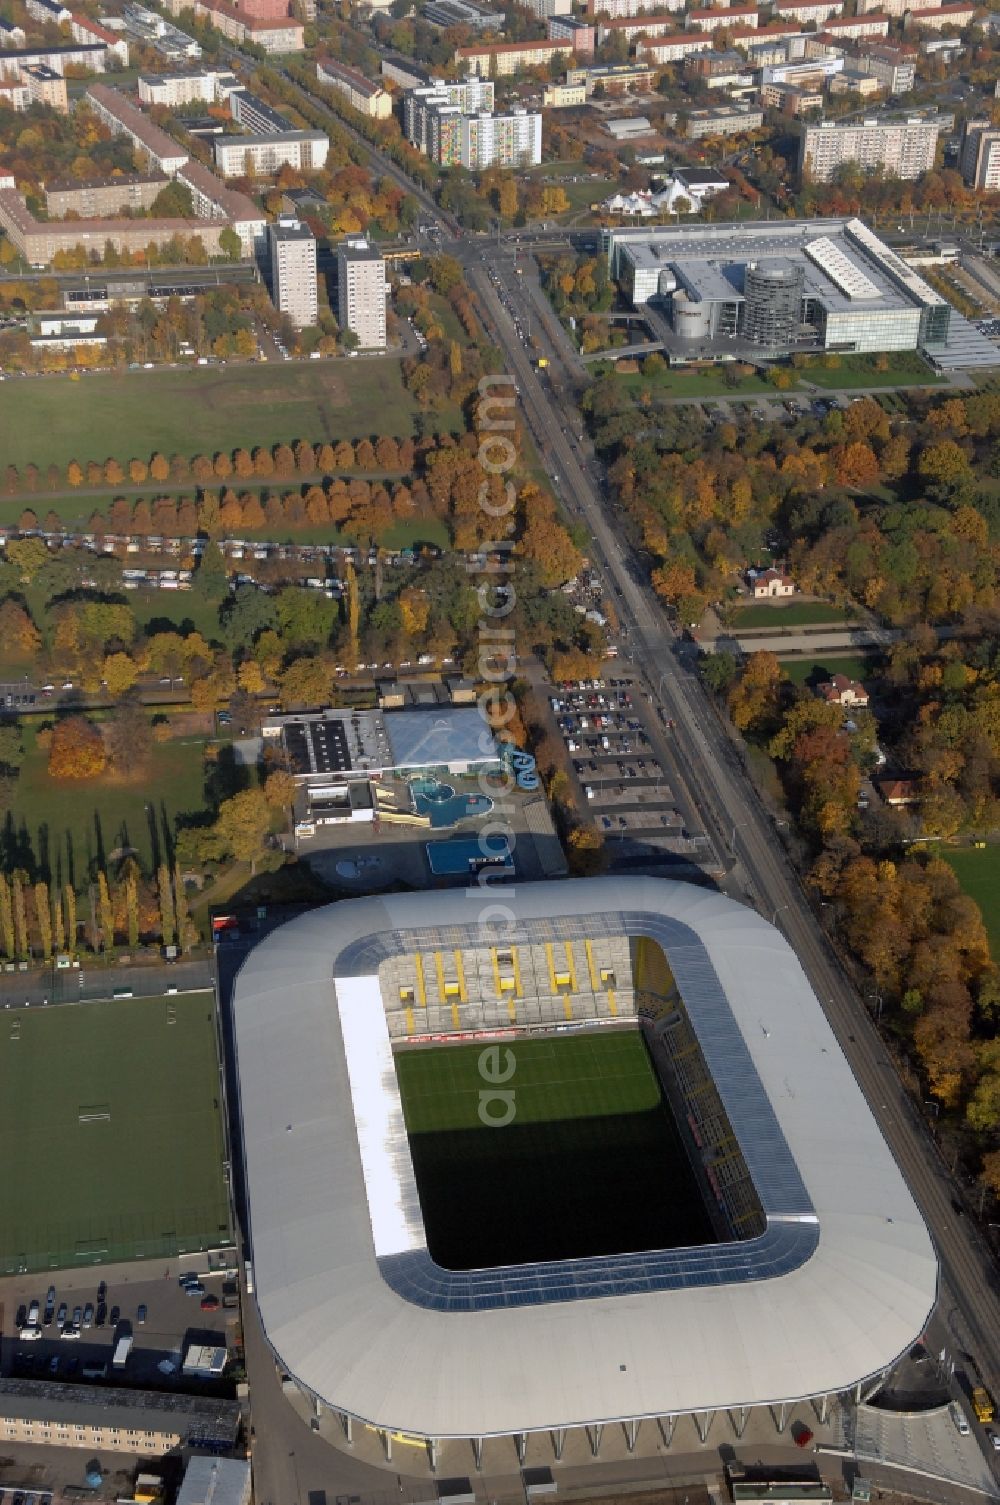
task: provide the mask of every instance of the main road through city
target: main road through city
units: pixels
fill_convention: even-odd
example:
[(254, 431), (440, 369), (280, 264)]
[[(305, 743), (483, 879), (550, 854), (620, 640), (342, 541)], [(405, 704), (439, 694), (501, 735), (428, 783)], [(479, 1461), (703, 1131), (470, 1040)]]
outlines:
[(712, 706), (629, 545), (607, 518), (591, 460), (579, 453), (574, 435), (583, 431), (570, 394), (546, 396), (512, 320), (483, 267), (466, 254), (469, 284), (475, 289), (511, 375), (516, 378), (527, 422), (564, 499), (585, 521), (593, 541), (591, 552), (603, 565), (620, 616), (630, 630), (632, 658), (649, 683), (655, 702), (674, 720), (677, 752), (686, 780), (721, 851), (731, 852), (739, 896), (750, 895), (764, 916), (781, 927), (799, 957), (933, 1235), (942, 1266), (941, 1308), (947, 1319), (956, 1349), (969, 1351), (983, 1380), (996, 1393), (1000, 1384), (1000, 1315), (995, 1266), (973, 1222), (956, 1211), (954, 1183), (918, 1110), (904, 1090), (871, 1018), (830, 947), (784, 850), (772, 820), (743, 769), (735, 743)]

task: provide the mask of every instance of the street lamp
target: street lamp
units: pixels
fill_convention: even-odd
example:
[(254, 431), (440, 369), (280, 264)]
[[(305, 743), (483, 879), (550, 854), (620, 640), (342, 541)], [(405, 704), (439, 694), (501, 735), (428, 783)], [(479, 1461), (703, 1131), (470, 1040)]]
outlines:
[(786, 903), (776, 907), (773, 913), (771, 923), (773, 927), (777, 924), (777, 917), (781, 912), (790, 908), (792, 906), (788, 903)]
[(923, 1100), (925, 1106), (934, 1110), (935, 1123), (939, 1117), (940, 1107), (940, 1103), (935, 1100)]

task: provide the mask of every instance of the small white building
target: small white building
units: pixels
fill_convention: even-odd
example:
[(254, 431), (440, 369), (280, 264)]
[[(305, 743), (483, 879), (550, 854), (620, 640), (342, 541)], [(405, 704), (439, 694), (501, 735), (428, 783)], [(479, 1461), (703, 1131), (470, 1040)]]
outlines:
[(792, 578), (783, 572), (773, 568), (760, 571), (748, 571), (748, 580), (754, 599), (770, 599), (791, 597), (797, 589)]

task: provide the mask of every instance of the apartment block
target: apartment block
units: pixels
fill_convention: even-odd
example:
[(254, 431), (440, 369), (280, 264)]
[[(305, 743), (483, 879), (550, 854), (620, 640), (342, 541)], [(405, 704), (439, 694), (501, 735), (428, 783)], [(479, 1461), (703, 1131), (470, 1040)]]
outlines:
[(60, 3), (60, 0), (25, 0), (25, 9), (28, 15), (41, 24), (51, 23), (59, 25), (70, 21), (72, 14), (68, 8)]
[(117, 60), (121, 67), (125, 68), (129, 66), (130, 53), (128, 40), (121, 33), (113, 31), (81, 13), (73, 12), (70, 21), (70, 33), (74, 41), (85, 44), (92, 44), (96, 43), (105, 47), (109, 55)]
[(176, 17), (185, 9), (192, 9), (196, 18), (204, 20), (233, 42), (250, 41), (271, 55), (304, 51), (303, 22), (286, 14), (282, 17), (255, 17), (225, 0), (163, 0), (164, 8)]
[(544, 108), (554, 108), (552, 109), (579, 107), (586, 103), (586, 89), (584, 85), (569, 85), (564, 83), (547, 86), (543, 91), (542, 103)]
[(6, 49), (11, 48), (23, 48), (26, 43), (26, 33), (23, 28), (18, 25), (0, 19), (0, 48)]
[(138, 94), (141, 103), (148, 106), (155, 104), (173, 109), (193, 103), (217, 103), (239, 85), (236, 75), (228, 70), (219, 71), (210, 69), (192, 72), (140, 75), (137, 82)]
[(966, 123), (963, 132), (960, 155), (960, 167), (964, 181), (969, 187), (982, 192), (1000, 192), (1000, 128), (994, 127), (988, 118), (971, 120)]
[(744, 6), (740, 5), (721, 10), (717, 8), (707, 9), (695, 9), (688, 12), (684, 20), (685, 29), (713, 32), (723, 28), (728, 29), (734, 26), (756, 29), (760, 23), (760, 12), (756, 6)]
[(823, 33), (836, 41), (862, 37), (884, 37), (888, 34), (889, 24), (889, 17), (883, 10), (850, 17), (835, 17), (825, 23), (822, 29)]
[(10, 78), (0, 78), (0, 107), (6, 108), (18, 113), (24, 113), (28, 108), (31, 102), (27, 85), (19, 76)]
[(724, 136), (747, 132), (760, 128), (763, 124), (763, 110), (743, 103), (734, 105), (691, 110), (687, 115), (687, 138), (692, 139), (714, 136)]
[(316, 131), (288, 131), (274, 134), (217, 137), (213, 143), (215, 164), (224, 178), (248, 175), (269, 176), (286, 164), (297, 170), (318, 170), (324, 166), (329, 148), (329, 139), (324, 133)]
[(456, 48), (454, 60), (457, 67), (487, 78), (493, 75), (508, 76), (526, 68), (545, 66), (557, 61), (571, 61), (573, 50), (571, 43), (547, 41), (525, 42), (500, 42), (489, 44), (477, 44)]
[(16, 48), (10, 47), (0, 50), (0, 78), (20, 79), (23, 69), (30, 66), (45, 66), (64, 76), (67, 66), (74, 66), (89, 72), (104, 72), (108, 57), (108, 49), (103, 43), (48, 46), (46, 45)]
[(528, 9), (540, 20), (546, 21), (552, 17), (569, 15), (571, 10), (571, 0), (526, 0)]
[(975, 6), (962, 3), (942, 4), (934, 9), (907, 13), (904, 19), (904, 30), (922, 28), (940, 31), (949, 26), (963, 29), (971, 24), (975, 15)]
[(109, 217), (125, 209), (148, 211), (169, 180), (161, 175), (145, 175), (133, 173), (90, 180), (54, 179), (45, 186), (46, 207), (50, 220), (62, 219), (70, 212), (84, 219)]
[(814, 85), (781, 82), (767, 82), (761, 84), (760, 93), (761, 104), (765, 107), (779, 110), (784, 114), (798, 118), (823, 111), (824, 94)]
[(104, 84), (96, 83), (89, 86), (85, 97), (88, 104), (114, 134), (127, 134), (135, 145), (146, 157), (152, 166), (168, 176), (172, 176), (188, 159), (188, 152), (150, 120), (118, 91)]
[(568, 15), (553, 15), (547, 21), (547, 36), (551, 41), (570, 41), (576, 56), (593, 56), (596, 42), (596, 29), (591, 22), (582, 18)]
[(830, 182), (839, 167), (846, 163), (855, 163), (865, 170), (880, 168), (887, 174), (906, 180), (916, 179), (934, 166), (940, 123), (935, 120), (880, 121), (876, 116), (859, 122), (838, 123), (828, 122), (805, 126), (801, 137), (798, 163), (800, 174), (816, 182)]
[(115, 1388), (94, 1389), (87, 1386), (11, 1378), (0, 1380), (0, 1439), (5, 1441), (122, 1454), (160, 1456), (191, 1447), (213, 1451), (229, 1451), (234, 1446), (240, 1423), (239, 1405), (234, 1401)]
[(273, 301), (277, 310), (299, 328), (315, 325), (318, 319), (317, 254), (315, 237), (308, 227), (292, 217), (282, 216), (268, 228)]
[(263, 246), (267, 225), (266, 217), (260, 208), (245, 194), (229, 187), (198, 161), (190, 159), (177, 173), (176, 180), (191, 192), (195, 215), (200, 219), (212, 219), (225, 218), (240, 239), (242, 255), (249, 258)]
[(686, 7), (686, 0), (645, 0), (587, 0), (586, 15), (590, 20), (602, 15), (618, 19), (634, 17), (649, 11), (660, 12), (667, 10), (675, 12), (683, 11)]
[(281, 134), (292, 129), (291, 121), (246, 89), (238, 88), (229, 93), (228, 102), (233, 119), (249, 134)]
[(439, 120), (441, 110), (459, 114), (491, 112), (494, 106), (495, 86), (493, 81), (471, 74), (467, 79), (455, 82), (439, 80), (432, 85), (408, 91), (403, 97), (403, 129), (408, 141), (434, 160), (439, 160), (434, 142), (435, 123)]
[(392, 99), (383, 86), (370, 80), (357, 70), (330, 58), (316, 63), (316, 76), (318, 82), (336, 90), (344, 96), (351, 107), (372, 119), (386, 119), (392, 115)]
[(61, 74), (44, 64), (27, 65), (22, 71), (22, 78), (32, 104), (42, 104), (61, 114), (68, 114), (68, 97), (66, 80)]
[(362, 349), (384, 349), (386, 344), (386, 287), (384, 258), (362, 238), (350, 238), (338, 248), (338, 317), (341, 328), (352, 330)]
[(220, 254), (219, 236), (228, 226), (224, 219), (212, 221), (177, 219), (98, 219), (63, 222), (40, 222), (32, 215), (19, 195), (14, 190), (1, 190), (0, 195), (0, 226), (25, 260), (37, 267), (48, 266), (58, 252), (79, 247), (102, 256), (109, 241), (118, 255), (141, 252), (151, 243), (159, 247), (175, 240), (187, 241), (197, 235), (210, 255)]
[(773, 13), (781, 21), (795, 20), (803, 24), (813, 21), (820, 25), (833, 17), (842, 15), (844, 7), (843, 0), (774, 0)]
[(646, 40), (641, 38), (636, 42), (636, 66), (645, 66), (648, 72), (653, 64), (665, 64), (681, 61), (701, 51), (711, 50), (713, 46), (712, 38), (708, 33), (686, 32)]
[[(649, 62), (637, 56), (636, 60), (627, 63), (568, 68), (565, 78), (566, 85), (584, 85), (589, 99), (596, 89), (600, 85), (605, 95), (623, 95), (635, 92), (646, 92), (652, 88), (654, 72)], [(701, 39), (707, 44), (709, 40), (707, 36)]]
[(912, 47), (899, 47), (878, 43), (863, 43), (847, 50), (847, 54), (853, 66), (876, 79), (879, 85), (891, 95), (901, 95), (914, 89), (916, 78), (916, 53)]
[(387, 54), (382, 58), (381, 71), (383, 78), (405, 89), (429, 86), (436, 81), (426, 68), (399, 54)]

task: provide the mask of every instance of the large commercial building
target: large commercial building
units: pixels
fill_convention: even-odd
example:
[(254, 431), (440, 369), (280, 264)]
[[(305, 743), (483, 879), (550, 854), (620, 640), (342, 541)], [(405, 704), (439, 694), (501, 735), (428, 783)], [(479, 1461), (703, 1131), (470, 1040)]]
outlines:
[(386, 344), (386, 302), (387, 292), (384, 257), (370, 246), (366, 239), (358, 237), (348, 239), (339, 246), (337, 255), (338, 275), (338, 319), (342, 329), (352, 330), (361, 349), (384, 349)]
[(800, 349), (863, 353), (945, 346), (952, 314), (951, 306), (857, 218), (824, 220), (607, 231), (611, 274), (623, 284), (634, 306), (652, 304), (650, 315), (672, 361), (700, 358), (732, 359), (754, 353), (779, 357)]
[[(254, 1287), (262, 1328), (277, 1363), (321, 1415), (336, 1412), (349, 1439), (356, 1423), (377, 1429), (391, 1459), (394, 1437), (425, 1439), (434, 1466), (447, 1439), (470, 1443), (478, 1469), (509, 1467), (496, 1447), (514, 1442), (522, 1464), (562, 1458), (569, 1431), (588, 1429), (596, 1453), (605, 1427), (622, 1426), (631, 1449), (642, 1426), (657, 1423), (665, 1445), (683, 1451), (705, 1442), (713, 1424), (741, 1438), (752, 1410), (769, 1408), (784, 1431), (791, 1402), (813, 1402), (824, 1421), (832, 1400), (885, 1377), (921, 1334), (937, 1299), (938, 1263), (924, 1222), (797, 958), (782, 934), (750, 909), (686, 883), (622, 876), (505, 887), (501, 922), (493, 893), (408, 892), (327, 905), (274, 930), (249, 953), (235, 981), (231, 1009)], [(523, 1248), (540, 1230), (525, 1225), (511, 1175), (481, 1260), (447, 1262), (438, 1254), (436, 1213), (424, 1209), (425, 1172), (404, 1124), (400, 1077), (416, 1043), (475, 1041), (493, 1067), (484, 1088), (510, 1082), (513, 1037), (559, 1043), (569, 1032), (592, 1047), (638, 1050), (669, 1110), (681, 1149), (671, 1165), (666, 1143), (645, 1154), (651, 1187), (684, 1165), (705, 1218), (701, 1243), (684, 1239), (673, 1203), (659, 1244), (611, 1226), (600, 1253), (571, 1243), (560, 1257), (489, 1258), (491, 1244), (511, 1228)], [(509, 1093), (493, 1092), (486, 1121), (499, 1126)], [(442, 1161), (437, 1199), (446, 1199), (453, 1171)], [(521, 1153), (520, 1185), (534, 1174), (530, 1154)]]
[(144, 175), (132, 173), (102, 178), (78, 180), (66, 179), (53, 179), (45, 185), (46, 209), (50, 220), (62, 219), (70, 212), (84, 219), (112, 216), (124, 209), (148, 211), (169, 180), (161, 175)]
[(858, 122), (823, 122), (805, 126), (800, 137), (798, 168), (804, 181), (830, 182), (843, 164), (853, 163), (865, 171), (879, 169), (889, 176), (912, 181), (934, 167), (940, 124), (937, 120), (886, 120), (870, 117)]
[(224, 136), (213, 141), (215, 163), (224, 178), (248, 175), (270, 176), (286, 164), (297, 170), (318, 170), (325, 165), (329, 147), (329, 138), (323, 133), (314, 129), (245, 136)]
[(964, 181), (969, 187), (982, 192), (997, 192), (1000, 188), (1000, 128), (995, 127), (988, 118), (969, 120), (964, 127), (960, 153), (960, 167)]
[(371, 119), (387, 119), (392, 113), (392, 98), (381, 85), (370, 80), (357, 70), (330, 58), (326, 58), (316, 63), (316, 76), (318, 82), (334, 89), (345, 97), (350, 106)]
[(282, 216), (268, 228), (273, 300), (276, 308), (297, 328), (315, 325), (318, 318), (317, 255), (315, 238), (310, 228), (293, 218)]

